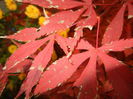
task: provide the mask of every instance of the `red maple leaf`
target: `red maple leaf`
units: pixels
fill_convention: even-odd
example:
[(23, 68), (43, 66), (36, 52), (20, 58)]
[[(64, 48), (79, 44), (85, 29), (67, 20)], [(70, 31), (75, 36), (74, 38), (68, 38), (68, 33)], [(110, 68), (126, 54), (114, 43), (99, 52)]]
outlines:
[[(89, 58), (91, 58), (90, 59), (86, 67), (79, 78), (75, 81), (74, 85), (80, 87), (80, 91), (78, 97), (80, 97), (82, 99), (92, 99), (95, 97), (96, 97), (97, 92), (96, 88), (97, 84), (96, 71), (96, 64), (99, 59), (100, 57), (100, 59), (103, 63), (109, 79), (111, 82), (114, 88), (115, 92), (119, 94), (119, 97), (131, 99), (133, 97), (132, 92), (132, 86), (131, 84), (133, 83), (132, 78), (133, 77), (131, 72), (127, 66), (125, 64), (118, 60), (108, 55), (107, 52), (112, 51), (122, 51), (126, 49), (126, 48), (130, 48), (133, 47), (133, 39), (121, 40), (119, 40), (122, 30), (121, 29), (122, 25), (123, 27), (123, 23), (121, 24), (116, 24), (112, 25), (115, 19), (115, 21), (117, 21), (116, 19), (120, 17), (120, 18), (118, 21), (120, 20), (123, 21), (123, 14), (125, 9), (125, 5), (124, 5), (115, 17), (108, 27), (109, 28), (112, 30), (105, 33), (111, 38), (106, 39), (105, 42), (107, 41), (108, 42), (102, 45), (104, 46), (98, 47), (98, 44), (96, 44), (96, 48), (89, 44), (88, 42), (81, 39), (77, 46), (77, 49), (81, 49), (88, 50), (84, 52), (79, 54), (72, 55), (71, 58), (66, 57), (62, 58), (50, 65), (46, 72), (44, 72), (35, 90), (35, 94), (42, 93), (47, 91), (58, 86), (59, 86), (70, 77), (83, 62)], [(114, 33), (119, 37), (115, 38), (114, 36), (111, 36), (113, 32)], [(118, 32), (115, 32), (115, 28), (119, 29), (118, 30)], [(123, 12), (123, 13), (120, 12), (124, 11)], [(67, 44), (70, 45), (70, 43)]]
[[(72, 0), (32, 0), (34, 1), (26, 0), (22, 2), (35, 4), (47, 8), (55, 8), (59, 9), (59, 11), (47, 19), (47, 21), (39, 29), (33, 28), (27, 28), (13, 35), (5, 36), (0, 38), (16, 39), (20, 41), (29, 42), (20, 46), (16, 52), (10, 56), (5, 65), (6, 70), (1, 72), (8, 76), (9, 71), (16, 72), (16, 69), (21, 69), (22, 71), (21, 65), (19, 68), (18, 64), (34, 54), (40, 47), (44, 48), (35, 56), (26, 79), (23, 83), (17, 96), (18, 98), (24, 91), (26, 94), (26, 98), (29, 98), (32, 88), (37, 85), (33, 94), (37, 94), (45, 92), (59, 86), (69, 78), (70, 78), (77, 69), (85, 60), (90, 59), (86, 67), (79, 78), (75, 81), (74, 86), (80, 87), (80, 91), (78, 97), (85, 99), (92, 99), (96, 96), (97, 92), (96, 88), (97, 86), (96, 65), (100, 58), (103, 63), (109, 79), (113, 85), (114, 89), (121, 97), (130, 99), (132, 97), (132, 90), (130, 90), (130, 85), (132, 82), (132, 74), (130, 74), (130, 71), (127, 66), (116, 59), (108, 55), (108, 52), (117, 51), (122, 51), (128, 48), (133, 47), (133, 39), (119, 40), (122, 33), (125, 8), (128, 6), (129, 10), (129, 16), (131, 16), (131, 12), (132, 6), (130, 1), (124, 4), (112, 21), (106, 30), (106, 31), (102, 40), (102, 46), (98, 48), (98, 39), (100, 22), (100, 18), (96, 14), (92, 4), (91, 0), (76, 1)], [(96, 47), (94, 47), (88, 42), (83, 39), (83, 29), (86, 28), (92, 29), (98, 21), (97, 37), (96, 42)], [(51, 58), (55, 41), (56, 41), (63, 50), (66, 55), (53, 63), (49, 66), (49, 62)], [(64, 38), (55, 33), (57, 32), (71, 27), (76, 25), (74, 36), (73, 38)], [(83, 49), (87, 51), (77, 54), (73, 54), (74, 48), (79, 50)], [(71, 9), (77, 7), (82, 7), (76, 10)], [(2, 91), (5, 85), (3, 85), (0, 91)], [(3, 79), (4, 76), (0, 76), (0, 79)], [(0, 83), (5, 83), (6, 79)]]

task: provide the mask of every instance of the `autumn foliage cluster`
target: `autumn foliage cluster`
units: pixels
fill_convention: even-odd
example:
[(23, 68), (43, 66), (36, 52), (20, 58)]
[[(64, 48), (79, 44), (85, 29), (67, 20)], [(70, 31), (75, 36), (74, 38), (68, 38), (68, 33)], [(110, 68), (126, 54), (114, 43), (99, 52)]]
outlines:
[[(133, 99), (133, 85), (132, 62), (131, 60), (133, 51), (133, 41), (132, 37), (133, 27), (133, 0), (16, 0), (16, 1), (25, 3), (29, 3), (37, 6), (42, 8), (44, 12), (45, 19), (42, 25), (38, 28), (27, 28), (23, 29), (12, 35), (2, 36), (0, 37), (6, 39), (14, 40), (18, 46), (18, 48), (9, 58), (6, 62), (5, 66), (0, 68), (0, 92), (2, 93), (8, 81), (8, 77), (14, 73), (23, 72), (27, 75), (21, 86), (16, 98), (20, 96), (24, 93), (26, 99), (33, 97), (37, 98), (39, 97), (49, 99), (78, 99), (76, 98), (85, 99), (93, 99), (97, 98), (106, 99)], [(51, 15), (47, 15), (47, 11), (51, 12)], [(54, 55), (57, 57), (53, 59)]]

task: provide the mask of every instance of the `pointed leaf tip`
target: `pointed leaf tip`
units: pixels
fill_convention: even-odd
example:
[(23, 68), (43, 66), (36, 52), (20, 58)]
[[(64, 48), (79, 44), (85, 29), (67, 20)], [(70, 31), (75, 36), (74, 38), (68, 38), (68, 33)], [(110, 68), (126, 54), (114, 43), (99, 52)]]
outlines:
[(96, 56), (97, 58), (96, 54), (92, 53), (94, 54), (91, 53), (89, 53), (93, 55), (90, 56), (90, 59), (86, 67), (79, 78), (78, 78), (74, 84), (75, 86), (82, 87), (80, 89), (79, 96), (78, 94), (79, 99), (94, 99), (96, 96), (97, 92), (96, 88), (97, 86), (96, 71), (96, 58), (97, 60)]
[(7, 36), (6, 38), (10, 39), (14, 39), (20, 41), (32, 41), (38, 38), (43, 35), (45, 35), (45, 33), (43, 33), (43, 34), (39, 32), (37, 28), (26, 28), (22, 30), (21, 30), (16, 33), (12, 35)]
[(106, 44), (111, 42), (112, 41), (119, 40), (120, 37), (122, 33), (123, 27), (124, 16), (125, 8), (126, 8), (125, 3), (118, 12), (117, 14), (111, 22), (107, 28), (105, 33), (104, 34), (102, 41), (102, 44)]

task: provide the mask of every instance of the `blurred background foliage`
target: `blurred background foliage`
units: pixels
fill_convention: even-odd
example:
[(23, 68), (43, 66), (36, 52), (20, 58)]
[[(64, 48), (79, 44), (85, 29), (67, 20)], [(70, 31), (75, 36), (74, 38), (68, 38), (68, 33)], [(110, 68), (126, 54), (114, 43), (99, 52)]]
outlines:
[[(44, 21), (44, 17), (42, 16), (41, 15), (41, 8), (37, 7), (33, 5), (17, 3), (13, 0), (0, 0), (0, 36), (10, 35), (14, 33), (15, 33), (15, 32), (27, 27), (39, 27), (39, 26), (42, 22), (40, 21)], [(14, 44), (13, 46), (13, 43), (9, 40), (4, 39), (0, 39), (0, 64), (4, 65), (5, 62), (7, 58), (8, 57), (12, 54), (17, 47), (16, 48)], [(39, 18), (40, 16), (40, 20)]]

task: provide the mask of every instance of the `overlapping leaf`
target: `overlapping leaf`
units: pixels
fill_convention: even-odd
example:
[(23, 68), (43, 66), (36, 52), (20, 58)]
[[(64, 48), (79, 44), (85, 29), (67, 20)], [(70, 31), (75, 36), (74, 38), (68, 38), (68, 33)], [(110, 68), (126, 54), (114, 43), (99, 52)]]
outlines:
[(11, 55), (7, 61), (5, 67), (6, 65), (7, 70), (11, 69), (12, 68), (17, 64), (23, 60), (28, 57), (32, 54), (41, 46), (50, 38), (46, 38), (46, 39), (39, 40), (37, 41), (33, 41), (25, 44), (19, 47), (14, 53), (14, 54)]
[(11, 75), (8, 73), (12, 73), (23, 72), (31, 66), (31, 60), (27, 59), (19, 63), (14, 67), (10, 69), (6, 70), (2, 70), (0, 73), (0, 82), (1, 80), (0, 85), (0, 94), (1, 94), (6, 85), (8, 80), (8, 76)]
[[(72, 0), (35, 0), (31, 1), (27, 0), (23, 0), (23, 2), (31, 3), (36, 4), (43, 7), (49, 8), (53, 7), (59, 9), (69, 9), (57, 13), (49, 18), (47, 20), (37, 33), (37, 28), (25, 29), (16, 34), (11, 36), (7, 36), (7, 38), (19, 40), (23, 41), (27, 41), (34, 40), (21, 46), (9, 59), (6, 64), (8, 70), (13, 71), (21, 67), (16, 67), (18, 63), (32, 54), (41, 46), (49, 40), (48, 45), (46, 45), (44, 49), (35, 57), (32, 65), (26, 79), (22, 85), (20, 90), (18, 96), (25, 92), (27, 98), (29, 98), (32, 88), (38, 83), (35, 89), (35, 94), (40, 94), (59, 86), (69, 78), (72, 77), (71, 76), (82, 63), (88, 59), (90, 59), (87, 65), (83, 71), (80, 77), (75, 81), (74, 85), (81, 88), (78, 95), (79, 98), (84, 99), (92, 98), (96, 97), (97, 92), (96, 87), (97, 87), (96, 68), (96, 64), (99, 59), (103, 62), (107, 75), (113, 86), (115, 92), (118, 93), (121, 98), (126, 98), (131, 99), (133, 98), (132, 93), (132, 85), (133, 81), (132, 74), (129, 69), (125, 64), (120, 63), (120, 61), (108, 55), (107, 52), (112, 51), (122, 51), (128, 48), (133, 47), (133, 39), (119, 40), (121, 36), (123, 27), (124, 15), (125, 9), (127, 5), (125, 4), (123, 5), (106, 30), (102, 42), (102, 46), (98, 48), (94, 48), (93, 46), (83, 39), (79, 38), (83, 36), (83, 28), (89, 27), (87, 28), (91, 29), (96, 24), (97, 20), (97, 16), (92, 5), (91, 0), (83, 0), (83, 2), (76, 1)], [(43, 74), (44, 69), (47, 65), (50, 60), (53, 49), (54, 40), (56, 40), (59, 45), (63, 49), (67, 56), (64, 57), (56, 61), (51, 65), (47, 69)], [(75, 33), (74, 38), (63, 39), (61, 36), (53, 34), (60, 30), (65, 30), (63, 29), (69, 28), (76, 24), (77, 28), (75, 29)], [(74, 56), (71, 52), (75, 49), (85, 50), (85, 52), (74, 54)], [(131, 11), (132, 7), (131, 3), (128, 3), (128, 7), (129, 15), (133, 14)], [(45, 35), (52, 35), (53, 36), (49, 36), (41, 40), (35, 40), (35, 39)], [(71, 8), (77, 7), (80, 6), (84, 6), (80, 9), (75, 11), (69, 10)], [(80, 16), (81, 20), (76, 21)], [(68, 58), (69, 54), (73, 55)], [(68, 3), (72, 3), (68, 7)], [(82, 19), (82, 16), (86, 17)], [(70, 50), (70, 54), (69, 52), (68, 47)], [(0, 88), (0, 90), (2, 89), (4, 88)]]
[[(68, 60), (68, 58), (66, 57), (64, 57), (55, 62), (46, 69), (48, 70), (44, 72), (43, 75), (40, 80), (38, 85), (37, 86), (35, 90), (35, 94), (37, 94), (45, 92), (58, 86), (59, 86), (65, 81), (75, 72), (77, 68), (81, 63), (83, 60), (87, 59), (88, 56), (85, 55), (89, 53), (87, 52), (85, 52), (85, 53), (77, 55), (73, 55), (71, 59), (72, 60)], [(77, 59), (76, 58), (81, 60), (78, 62), (74, 59)], [(77, 64), (73, 66), (72, 64)], [(84, 57), (81, 59), (79, 58)], [(74, 63), (69, 62), (71, 61)]]
[(97, 61), (96, 53), (91, 52), (89, 53), (93, 55), (90, 55), (90, 59), (88, 64), (87, 65), (87, 66), (80, 77), (79, 76), (79, 80), (78, 78), (74, 84), (76, 86), (80, 86), (81, 93), (80, 91), (79, 94), (78, 98), (81, 97), (83, 98), (81, 99), (92, 99), (96, 97), (97, 92), (96, 88), (97, 84), (96, 71), (96, 59)]
[(77, 26), (81, 26), (85, 28), (89, 28), (91, 31), (93, 27), (96, 23), (97, 21), (97, 16), (92, 5), (90, 5), (86, 12), (82, 15), (85, 16), (87, 16), (87, 18), (83, 19), (82, 20), (78, 22)]
[[(79, 97), (85, 96), (86, 97), (95, 97), (96, 93), (96, 77), (93, 76), (96, 76), (95, 72), (92, 71), (96, 71), (96, 64), (94, 64), (96, 61), (96, 57), (97, 57), (102, 53), (104, 52), (103, 48), (101, 46), (98, 50), (93, 47), (88, 43), (89, 47), (88, 48), (89, 51), (74, 55), (69, 59), (67, 58), (63, 58), (53, 64), (48, 68), (46, 72), (44, 72), (43, 76), (39, 82), (36, 89), (35, 94), (46, 92), (48, 90), (56, 87), (62, 83), (72, 75), (79, 65), (83, 63), (86, 59), (90, 57), (90, 61), (87, 66), (83, 72), (83, 73), (79, 79), (79, 80), (76, 81), (75, 85), (79, 86), (80, 88), (82, 84), (81, 92)], [(128, 39), (130, 40), (125, 40), (125, 43), (126, 43), (130, 46), (126, 46), (123, 42), (124, 42), (124, 39), (121, 43), (121, 39), (120, 41), (116, 41), (121, 45), (123, 45), (123, 49), (121, 46), (121, 49), (117, 49), (113, 46), (115, 46), (115, 43), (112, 43), (112, 47), (109, 46), (109, 50), (111, 47), (112, 51), (121, 51), (125, 49), (125, 45), (127, 49), (127, 47), (132, 47), (133, 45), (129, 42), (132, 42), (133, 43), (132, 39)], [(72, 63), (72, 65), (70, 65), (71, 69), (71, 72), (70, 70), (65, 68), (64, 66), (68, 65), (68, 64)], [(92, 95), (91, 91), (89, 94), (90, 88), (89, 86), (93, 86), (92, 88), (94, 92)], [(124, 68), (126, 68), (125, 70), (125, 74), (128, 73), (127, 71), (130, 71), (127, 69), (129, 68), (125, 66)], [(83, 45), (86, 45), (87, 43), (87, 42), (83, 40), (81, 41)], [(85, 83), (87, 81), (84, 79), (88, 79), (89, 85)], [(125, 87), (130, 83), (128, 82), (123, 84), (125, 85)], [(77, 48), (79, 49), (82, 46), (80, 45)], [(127, 77), (126, 74), (124, 78), (120, 78), (123, 79)], [(123, 93), (122, 95), (120, 91), (120, 94), (122, 97), (123, 95)], [(51, 76), (55, 74), (57, 76)], [(108, 59), (107, 61), (109, 62), (108, 64), (110, 63)], [(60, 72), (63, 70), (65, 72)], [(111, 78), (114, 80), (115, 80), (115, 78)], [(66, 75), (62, 77), (62, 75)], [(118, 60), (115, 61), (119, 62)], [(130, 93), (130, 90), (126, 90), (129, 91)], [(119, 93), (120, 90), (118, 90)], [(87, 49), (86, 47), (84, 48)], [(115, 65), (114, 68), (115, 70)], [(130, 75), (133, 76), (129, 73)], [(94, 81), (95, 83), (92, 82)], [(78, 43), (80, 44), (80, 42)], [(92, 72), (92, 76), (91, 74)], [(44, 83), (45, 81), (45, 85)], [(93, 55), (90, 55), (91, 54)], [(67, 61), (69, 62), (66, 62)], [(62, 64), (64, 65), (61, 65)], [(122, 75), (122, 72), (121, 73)], [(87, 74), (88, 73), (90, 74)], [(59, 78), (61, 79), (58, 79)], [(115, 89), (115, 86), (114, 87)], [(124, 95), (125, 96), (125, 93)], [(131, 95), (130, 96), (131, 98)]]
[[(126, 97), (128, 94), (129, 98), (133, 97), (131, 93), (133, 90), (129, 89), (133, 87), (131, 87), (132, 82), (131, 77), (132, 79), (132, 74), (129, 69), (126, 65), (121, 65), (119, 61), (113, 58), (108, 58), (106, 57), (105, 59), (105, 56), (107, 56), (105, 53), (103, 54), (104, 50), (106, 52), (106, 46), (105, 50), (101, 49), (102, 47), (98, 49), (100, 50), (95, 49), (90, 53), (95, 53), (97, 57), (99, 56), (102, 60), (105, 65), (106, 63), (105, 67), (109, 69), (106, 71), (108, 73), (109, 71), (108, 70), (110, 70), (111, 74), (110, 75), (112, 77), (108, 79), (112, 81), (113, 81), (114, 89), (119, 93), (121, 97)], [(90, 90), (94, 88), (87, 87), (86, 83), (83, 83), (87, 81), (85, 80), (88, 79), (88, 83), (92, 81), (92, 82), (96, 80), (96, 79), (94, 80), (95, 77), (94, 76), (92, 80), (91, 77), (93, 76), (89, 76), (92, 72), (93, 74), (93, 69), (96, 69), (95, 65), (92, 64), (97, 60), (93, 59), (93, 62), (88, 66), (94, 66), (92, 67), (87, 67), (89, 68), (93, 68), (88, 72), (85, 72), (88, 71), (88, 69), (86, 70), (86, 67), (85, 70), (84, 69), (83, 73), (79, 79), (81, 79), (79, 80), (81, 81), (77, 80), (75, 85), (78, 85), (80, 87), (81, 87), (81, 93), (78, 93), (81, 95), (80, 98), (84, 96), (86, 95), (84, 94), (88, 95), (86, 97), (90, 97), (93, 98), (95, 97), (94, 94), (95, 93), (96, 96), (96, 92), (97, 91), (93, 92), (92, 91), (89, 93)], [(108, 46), (109, 48), (107, 49), (112, 49), (111, 51), (121, 51), (125, 49), (125, 47), (133, 47), (133, 39), (129, 39), (131, 40), (126, 40), (122, 42), (120, 41), (122, 40), (118, 41), (117, 42), (121, 45), (122, 45), (121, 47), (117, 49), (113, 46), (115, 46), (115, 43), (112, 43), (112, 46)], [(119, 89), (117, 85), (118, 84), (117, 81), (123, 81), (124, 81), (122, 86), (123, 86), (123, 88)], [(118, 69), (119, 71), (118, 73), (117, 70), (116, 71), (116, 72), (115, 71), (115, 69), (119, 68), (125, 68), (121, 70)], [(119, 80), (116, 79), (115, 76), (116, 75), (120, 75)], [(94, 83), (91, 83), (87, 86), (94, 86)], [(106, 66), (110, 65), (110, 68), (113, 68), (113, 70), (106, 67)], [(124, 95), (124, 88), (126, 89), (125, 92), (126, 91)], [(86, 73), (90, 73), (88, 75), (88, 77)], [(117, 74), (112, 74), (114, 72), (116, 73)], [(95, 87), (94, 89), (96, 88), (96, 84), (95, 83)], [(126, 43), (127, 43), (127, 45), (123, 44)], [(91, 62), (91, 58), (90, 56), (90, 60)], [(79, 85), (77, 83), (81, 83)], [(95, 74), (92, 75), (95, 76)], [(102, 54), (103, 56), (101, 57)], [(86, 99), (85, 97), (83, 98)], [(107, 50), (109, 51), (111, 50)], [(118, 64), (119, 62), (119, 66)], [(82, 87), (80, 86), (82, 85)], [(104, 58), (104, 61), (103, 59)], [(129, 81), (131, 82), (128, 82)]]
[(46, 21), (46, 25), (42, 26), (41, 29), (43, 31), (47, 33), (48, 34), (55, 32), (57, 32), (61, 30), (64, 30), (72, 26), (75, 21), (79, 18), (79, 14), (80, 16), (84, 10), (85, 9), (80, 9), (82, 10), (75, 11), (67, 10), (69, 11), (64, 11), (57, 13), (54, 15), (50, 17), (51, 18)]
[[(80, 2), (73, 0), (32, 0), (34, 1), (27, 0), (23, 0), (20, 2), (27, 3), (31, 3), (42, 7), (49, 8), (65, 9), (68, 9), (76, 7), (81, 6), (85, 3), (81, 2)], [(19, 0), (15, 0), (19, 2), (21, 1)]]
[(32, 60), (28, 59), (25, 59), (25, 60), (19, 63), (15, 66), (12, 68), (8, 70), (6, 70), (6, 73), (12, 73), (19, 72), (23, 72), (27, 71), (27, 68), (28, 70), (32, 63)]
[[(128, 48), (131, 48), (133, 43), (133, 39), (125, 39), (127, 40), (122, 39), (122, 40), (112, 42), (108, 44), (103, 45), (100, 49), (106, 51), (120, 51), (124, 50)], [(124, 45), (126, 46), (123, 46)]]
[(121, 36), (123, 27), (124, 15), (125, 10), (126, 6), (125, 4), (124, 4), (119, 11), (115, 17), (111, 22), (109, 26), (108, 27), (107, 29), (106, 27), (106, 32), (105, 32), (102, 40), (102, 44), (109, 43), (112, 41), (119, 40), (120, 36)]
[[(19, 31), (13, 35), (5, 36), (5, 38), (18, 40), (21, 41), (30, 41), (35, 40), (35, 39), (40, 37), (39, 32), (36, 32), (39, 30), (35, 28), (26, 28), (24, 29)], [(45, 34), (44, 33), (44, 35), (45, 35)]]
[[(40, 1), (36, 0), (31, 1), (27, 0), (22, 0), (22, 2), (31, 3), (47, 7), (49, 7), (50, 4), (51, 8), (53, 6), (59, 6), (59, 8), (67, 9), (66, 7), (72, 8), (81, 5), (85, 8), (78, 9), (80, 10), (75, 11), (67, 10), (69, 11), (64, 11), (57, 13), (49, 18), (45, 21), (44, 26), (41, 26), (40, 29), (33, 28), (25, 29), (14, 35), (7, 36), (4, 38), (17, 39), (15, 40), (28, 41), (33, 40), (42, 36), (62, 30), (67, 29), (65, 28), (70, 28), (83, 12), (83, 11), (87, 10), (86, 11), (84, 15), (88, 17), (84, 19), (80, 21), (79, 21), (78, 25), (79, 27), (81, 26), (82, 28), (87, 27), (91, 29), (95, 25), (97, 21), (95, 12), (93, 8), (91, 0), (83, 2), (80, 2), (72, 0), (54, 0), (45, 0), (47, 1), (38, 0)], [(82, 31), (81, 31), (78, 33), (77, 34), (79, 39), (82, 35)], [(68, 5), (69, 2), (69, 7)], [(71, 2), (71, 6), (70, 4)], [(41, 3), (42, 2), (44, 3)], [(34, 35), (31, 35), (32, 34)]]
[(6, 38), (13, 39), (21, 41), (28, 41), (35, 40), (35, 39), (45, 35), (47, 34), (48, 35), (52, 33), (58, 32), (58, 31), (67, 29), (67, 28), (71, 27), (74, 23), (79, 17), (84, 10), (85, 9), (80, 9), (82, 10), (74, 11), (64, 11), (57, 13), (49, 18), (44, 22), (44, 26), (43, 24), (39, 29), (33, 28), (27, 28), (13, 35), (3, 37)]
[(131, 72), (127, 66), (128, 65), (126, 65), (123, 63), (122, 63), (116, 59), (109, 56), (103, 53), (99, 53), (99, 55), (103, 62), (105, 66), (106, 72), (107, 70), (107, 74), (109, 78), (109, 79), (113, 85), (114, 89), (115, 87), (115, 92), (119, 93), (119, 97), (123, 98), (124, 99), (126, 98), (131, 99), (133, 96), (132, 94), (133, 90), (133, 88), (132, 90), (133, 86), (132, 84), (133, 82), (132, 78), (133, 80), (133, 76)]
[(47, 65), (51, 58), (53, 52), (53, 48), (54, 40), (51, 40), (48, 44), (35, 58), (31, 67), (30, 68), (30, 72), (29, 72), (27, 77), (22, 86), (18, 95), (18, 96), (22, 94), (24, 91), (26, 94), (26, 98), (28, 99), (32, 88), (35, 84), (36, 85), (44, 69)]

